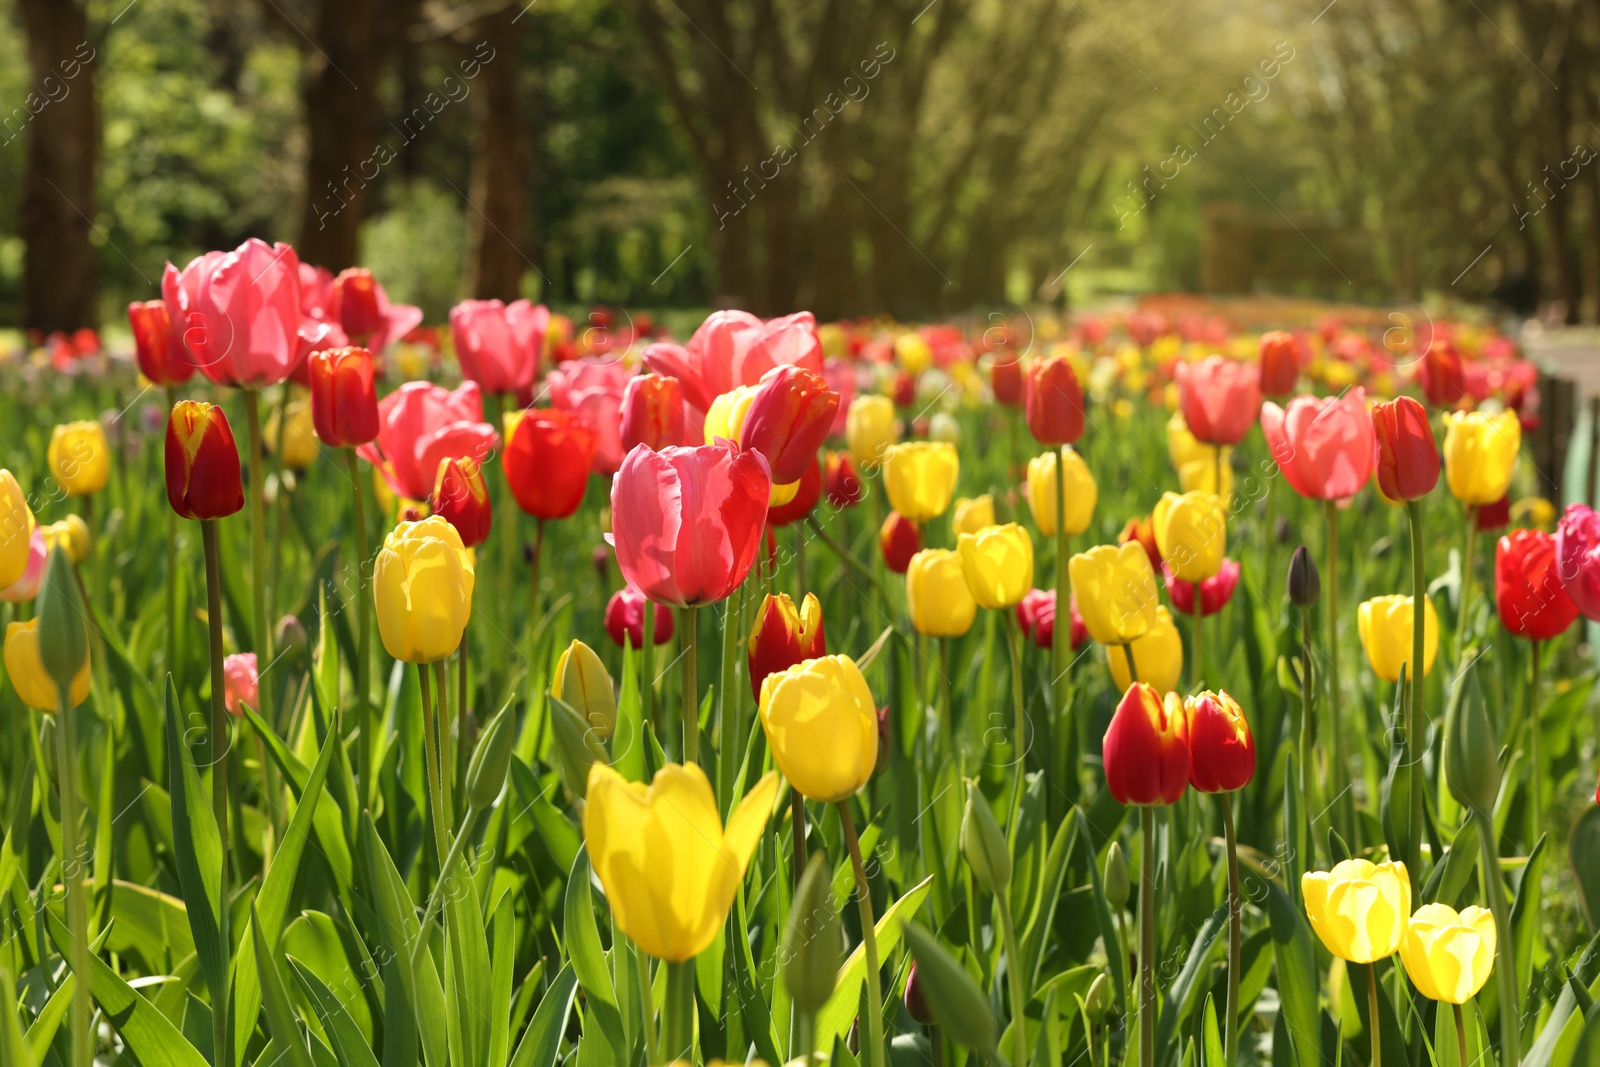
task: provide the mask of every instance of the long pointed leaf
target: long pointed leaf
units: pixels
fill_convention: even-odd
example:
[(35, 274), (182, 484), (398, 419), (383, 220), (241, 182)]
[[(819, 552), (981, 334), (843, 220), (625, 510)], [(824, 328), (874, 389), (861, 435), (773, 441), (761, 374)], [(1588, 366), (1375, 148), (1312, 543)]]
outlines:
[(221, 903), (222, 847), (219, 829), (190, 751), (179, 732), (179, 709), (174, 685), (169, 675), (166, 690), (167, 732), (170, 795), (176, 865), (197, 954), (213, 999), (220, 1001), (228, 994), (228, 948), (225, 940), (226, 918)]

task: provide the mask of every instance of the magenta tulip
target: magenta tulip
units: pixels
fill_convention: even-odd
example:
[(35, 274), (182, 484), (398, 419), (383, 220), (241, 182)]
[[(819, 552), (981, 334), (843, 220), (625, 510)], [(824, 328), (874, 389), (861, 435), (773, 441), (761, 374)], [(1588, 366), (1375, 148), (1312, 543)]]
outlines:
[(1557, 572), (1562, 586), (1583, 615), (1592, 620), (1600, 621), (1600, 515), (1586, 505), (1575, 503), (1568, 505), (1555, 533), (1555, 551)]

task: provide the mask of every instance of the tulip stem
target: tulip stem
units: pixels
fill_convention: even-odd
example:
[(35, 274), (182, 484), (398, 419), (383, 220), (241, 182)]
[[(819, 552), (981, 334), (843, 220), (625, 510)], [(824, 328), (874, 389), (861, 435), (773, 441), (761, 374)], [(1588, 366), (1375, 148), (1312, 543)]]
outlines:
[[(1057, 623), (1065, 620), (1066, 625), (1060, 628), (1062, 639), (1052, 639), (1052, 658), (1054, 670), (1054, 691), (1056, 711), (1055, 727), (1067, 738), (1074, 737), (1074, 728), (1070, 720), (1071, 703), (1068, 677), (1071, 660), (1070, 588), (1068, 581), (1069, 535), (1066, 528), (1065, 469), (1068, 445), (1058, 445), (1055, 469), (1056, 505), (1055, 564), (1054, 582)], [(1069, 773), (1064, 776), (1072, 781), (1072, 793), (1076, 793), (1076, 767), (1062, 768)]]
[(1301, 607), (1302, 662), (1300, 735), (1299, 740), (1299, 787), (1301, 795), (1311, 808), (1310, 791), (1315, 782), (1315, 777), (1310, 771), (1314, 733), (1314, 686), (1313, 641), (1311, 612), (1309, 607)]
[[(512, 507), (513, 501), (508, 482), (504, 482), (499, 497), (493, 504), (499, 515), (498, 521), (493, 524), (499, 527), (499, 573), (507, 589), (514, 588), (516, 543), (515, 532), (517, 510)], [(495, 682), (501, 686), (501, 699), (510, 691), (510, 648), (514, 648), (512, 641), (510, 596), (500, 595), (491, 598), (495, 608), (495, 622), (498, 633), (505, 636), (505, 641), (491, 641), (489, 645), (493, 659), (491, 672)], [(488, 392), (484, 399), (488, 419), (497, 434), (504, 435), (504, 396), (497, 392)], [(490, 706), (497, 706), (500, 700), (491, 700)]]
[(870, 1055), (864, 1057), (866, 1067), (884, 1067), (882, 1020), (882, 998), (880, 986), (880, 967), (874, 915), (869, 884), (865, 870), (858, 837), (847, 799), (836, 804), (853, 867), (856, 884), (856, 893), (860, 914), (867, 975), (868, 1002), (867, 1039), (862, 1051), (870, 1050)]
[(1531, 675), (1528, 702), (1528, 724), (1530, 732), (1530, 791), (1532, 830), (1529, 840), (1537, 842), (1540, 836), (1542, 826), (1541, 769), (1541, 723), (1539, 711), (1539, 696), (1541, 677), (1541, 641), (1533, 640), (1531, 651)]
[(411, 963), (414, 970), (420, 961), (425, 950), (431, 924), (443, 903), (454, 868), (463, 852), (478, 814), (478, 810), (469, 804), (461, 831), (452, 843), (450, 849), (443, 862), (439, 877), (430, 895), (419, 925), (418, 939), (412, 950)]
[(1237, 855), (1237, 841), (1231, 792), (1224, 792), (1220, 794), (1225, 836), (1229, 897), (1228, 964), (1226, 1011), (1224, 1022), (1225, 1064), (1231, 1067), (1235, 1062), (1237, 1050), (1237, 1030), (1242, 942), (1242, 903)]
[(448, 666), (448, 657), (436, 661), (433, 665), (437, 686), (436, 712), (437, 718), (438, 772), (443, 800), (444, 824), (447, 830), (454, 831), (453, 800), (454, 787), (452, 768), (448, 697), (450, 692)]
[(638, 981), (642, 1018), (642, 1025), (646, 1046), (648, 1065), (656, 1067), (664, 1063), (660, 1049), (660, 1040), (656, 1027), (649, 959), (636, 943), (631, 943), (634, 967)]
[(536, 668), (537, 656), (537, 641), (540, 619), (540, 595), (542, 548), (545, 532), (545, 523), (543, 518), (535, 518), (535, 535), (532, 545), (530, 566), (531, 570), (530, 578), (527, 663), (530, 677)]
[(1477, 507), (1470, 505), (1466, 508), (1466, 534), (1461, 576), (1461, 590), (1459, 600), (1459, 612), (1455, 636), (1457, 669), (1461, 666), (1466, 642), (1466, 632), (1469, 620), (1469, 611), (1473, 589), (1477, 535)]
[(78, 749), (74, 716), (69, 697), (58, 690), (57, 723), (57, 760), (61, 823), (62, 873), (67, 895), (67, 912), (71, 949), (71, 968), (75, 978), (72, 1031), (72, 1062), (75, 1067), (91, 1067), (94, 1049), (91, 1025), (93, 1009), (90, 993), (91, 979), (87, 910), (83, 895), (83, 858), (79, 853), (79, 801), (77, 779)]
[(1005, 890), (995, 894), (995, 906), (999, 914), (1007, 958), (1009, 991), (1012, 1004), (1013, 1026), (1016, 1036), (1016, 1058), (1011, 1067), (1025, 1067), (1029, 1061), (1025, 1009), (1028, 999), (1023, 980), (1022, 963), (1009, 902), (1009, 895)]
[(1480, 870), (1497, 929), (1497, 959), (1495, 968), (1498, 984), (1501, 1037), (1501, 1063), (1508, 1065), (1520, 1064), (1520, 1016), (1516, 983), (1516, 964), (1515, 947), (1503, 883), (1499, 868), (1499, 855), (1491, 815), (1474, 807), (1471, 814), (1478, 826), (1480, 842)]
[(425, 770), (433, 813), (433, 823), (436, 854), (440, 864), (441, 876), (449, 850), (444, 815), (444, 804), (435, 731), (434, 709), (430, 681), (429, 664), (418, 664), (423, 720)]
[(1140, 994), (1139, 999), (1139, 1050), (1141, 1067), (1154, 1067), (1155, 997), (1154, 963), (1155, 949), (1155, 845), (1154, 808), (1146, 805), (1140, 807), (1141, 849), (1139, 917), (1140, 928), (1139, 969)]
[(698, 696), (697, 663), (698, 650), (697, 631), (698, 623), (696, 606), (686, 606), (681, 611), (680, 629), (682, 633), (682, 665), (681, 670), (683, 694), (683, 734), (682, 747), (683, 763), (690, 764), (698, 762), (699, 701)]
[(1204, 676), (1201, 637), (1203, 613), (1200, 581), (1191, 582), (1192, 641), (1194, 660), (1192, 667), (1192, 688), (1197, 690), (1204, 686)]
[(649, 724), (661, 736), (661, 724), (655, 721), (653, 659), (653, 640), (654, 605), (646, 597), (642, 601), (641, 626), (642, 646), (639, 650), (640, 658), (640, 688), (642, 700), (642, 721)]
[(1005, 611), (1008, 623), (1015, 724), (1013, 783), (1007, 835), (1009, 847), (1015, 848), (1023, 791), (1023, 782), (1026, 776), (1027, 730), (1023, 677), (1022, 631), (1021, 622), (1014, 611)]
[(680, 962), (667, 961), (666, 1000), (664, 1011), (664, 1030), (661, 1053), (664, 1062), (673, 1063), (679, 1061), (692, 1062), (693, 1040), (695, 968), (693, 959)]
[(365, 515), (364, 497), (355, 448), (346, 448), (345, 452), (353, 505), (353, 522), (358, 563), (356, 570), (357, 586), (357, 644), (354, 674), (357, 690), (357, 707), (360, 741), (356, 746), (357, 768), (368, 807), (375, 805), (377, 775), (370, 769), (375, 756), (375, 741), (370, 702), (370, 626), (372, 599), (368, 569), (370, 564), (368, 534)]
[(803, 877), (807, 864), (806, 830), (807, 826), (803, 795), (791, 785), (790, 789), (791, 799), (792, 845), (794, 872), (794, 882), (797, 890)]
[(1452, 1003), (1453, 1018), (1457, 1041), (1458, 1063), (1459, 1067), (1468, 1067), (1469, 1062), (1463, 1013), (1461, 1004)]
[[(259, 393), (252, 388), (244, 391), (250, 454), (251, 490), (249, 497), (252, 552), (253, 610), (254, 648), (261, 666), (258, 683), (260, 705), (271, 716), (275, 714), (276, 706), (271, 697), (270, 665), (273, 659), (270, 634), (267, 627), (268, 600), (266, 574), (266, 549), (264, 503), (264, 463), (259, 408)], [(280, 417), (280, 438), (282, 431), (282, 417)]]
[[(225, 697), (220, 558), (216, 519), (201, 520), (207, 584), (207, 608), (211, 686), (208, 746), (213, 806), (222, 852), (219, 868), (219, 900), (224, 903), (219, 916), (222, 945), (229, 946), (227, 902), (229, 898), (227, 882), (229, 842), (228, 725)], [(214, 1048), (228, 1049), (228, 992), (214, 990), (212, 1007)], [(81, 978), (80, 990), (87, 986), (89, 976), (86, 971)], [(245, 393), (251, 400), (251, 411), (254, 412), (254, 393)], [(260, 687), (259, 696), (266, 697), (265, 687)]]
[[(167, 567), (165, 597), (167, 628), (165, 648), (166, 653), (165, 672), (177, 673), (178, 643), (178, 611), (176, 582), (178, 571), (178, 553), (177, 546), (179, 517), (176, 511), (167, 508)], [(177, 389), (169, 385), (166, 389), (168, 412), (177, 404)]]
[(859, 574), (870, 584), (875, 593), (881, 590), (876, 574), (850, 554), (848, 550), (832, 538), (820, 524), (814, 516), (807, 516), (806, 522), (817, 538), (835, 554), (845, 565)]
[(942, 752), (949, 752), (953, 745), (955, 726), (955, 716), (953, 700), (953, 683), (951, 677), (951, 647), (953, 639), (945, 637), (936, 639), (939, 649), (944, 711), (944, 720), (939, 731), (940, 744), (936, 748), (936, 756)]
[(1407, 818), (1408, 828), (1403, 838), (1410, 854), (1406, 857), (1409, 867), (1420, 872), (1420, 842), (1423, 826), (1423, 783), (1417, 744), (1425, 679), (1427, 668), (1424, 649), (1427, 613), (1425, 566), (1425, 551), (1420, 500), (1408, 500), (1406, 506), (1409, 521), (1412, 563), (1412, 641), (1411, 664), (1406, 671), (1410, 696), (1405, 705), (1404, 757), (1409, 781), (1410, 806)]
[(1378, 1013), (1379, 1001), (1377, 970), (1377, 963), (1373, 962), (1367, 965), (1368, 983), (1368, 1002), (1369, 1014), (1368, 1023), (1371, 1040), (1371, 1055), (1369, 1067), (1381, 1067), (1381, 1037)]
[(1124, 652), (1128, 662), (1130, 685), (1139, 681), (1139, 675), (1134, 657), (1133, 642), (1128, 642), (1121, 646)]
[[(1338, 634), (1338, 511), (1335, 501), (1327, 499), (1324, 503), (1327, 531), (1327, 564), (1328, 578), (1326, 583), (1328, 610), (1328, 658), (1329, 714), (1322, 720), (1331, 736), (1331, 765), (1329, 769), (1329, 780), (1346, 780), (1347, 767), (1344, 755), (1340, 717), (1333, 712), (1339, 707)], [(1353, 829), (1354, 811), (1349, 789), (1342, 794), (1345, 799), (1341, 804), (1348, 816), (1343, 822), (1346, 833)]]

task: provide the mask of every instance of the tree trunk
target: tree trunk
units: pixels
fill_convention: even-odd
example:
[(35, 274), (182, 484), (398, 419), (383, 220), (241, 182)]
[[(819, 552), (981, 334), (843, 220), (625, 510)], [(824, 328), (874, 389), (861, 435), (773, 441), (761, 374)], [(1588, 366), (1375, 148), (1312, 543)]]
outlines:
[[(32, 88), (23, 105), (30, 115), (21, 227), (25, 248), (22, 288), (23, 325), (47, 332), (97, 326), (97, 254), (90, 238), (97, 209), (96, 181), (99, 135), (95, 77), (96, 50), (88, 40), (86, 12), (79, 0), (19, 0), (27, 36)], [(2, 132), (8, 139), (16, 135), (8, 122)]]
[(470, 242), (467, 288), (472, 297), (515, 301), (521, 294), (522, 276), (531, 266), (526, 247), (528, 147), (527, 130), (522, 121), (518, 90), (521, 65), (522, 9), (513, 4), (486, 18), (481, 24), (485, 38), (493, 43), (493, 56), (484, 60), (476, 91), (471, 185)]

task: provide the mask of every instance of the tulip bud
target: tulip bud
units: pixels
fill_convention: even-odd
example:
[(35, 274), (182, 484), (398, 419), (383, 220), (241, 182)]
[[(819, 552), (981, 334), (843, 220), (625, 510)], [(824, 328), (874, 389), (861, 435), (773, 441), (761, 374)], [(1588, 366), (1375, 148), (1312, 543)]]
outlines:
[(369, 350), (359, 347), (342, 347), (316, 352), (307, 358), (306, 370), (310, 389), (312, 423), (317, 437), (330, 447), (355, 447), (375, 440), (379, 433), (381, 420), (375, 386), (376, 363)]
[(1119, 842), (1112, 842), (1105, 861), (1102, 888), (1108, 904), (1115, 913), (1125, 909), (1131, 895), (1130, 873), (1126, 856)]
[(787, 593), (767, 595), (757, 615), (757, 621), (749, 639), (747, 663), (753, 695), (759, 700), (762, 684), (767, 676), (826, 654), (821, 606), (814, 594), (807, 594), (798, 609)]
[(85, 613), (71, 565), (64, 551), (58, 548), (50, 553), (43, 586), (37, 600), (39, 627), (39, 656), (44, 669), (62, 693), (68, 693), (75, 679), (89, 662), (89, 642)]
[(1014, 407), (1021, 406), (1023, 398), (1023, 380), (1021, 360), (1013, 351), (995, 352), (994, 361), (991, 366), (991, 387), (997, 402), (1003, 406)]
[(1498, 761), (1498, 744), (1487, 715), (1473, 660), (1458, 678), (1452, 690), (1446, 713), (1444, 740), (1444, 771), (1446, 782), (1453, 796), (1466, 807), (1487, 815), (1492, 813), (1500, 789), (1501, 773)]
[(298, 661), (308, 648), (309, 640), (307, 632), (299, 618), (292, 614), (284, 614), (275, 628), (274, 646), (293, 661)]
[(967, 799), (961, 827), (961, 839), (962, 851), (979, 884), (993, 894), (1007, 891), (1011, 877), (1012, 863), (1006, 839), (976, 783), (969, 783)]
[(1320, 578), (1317, 568), (1305, 546), (1301, 545), (1294, 552), (1289, 566), (1287, 583), (1290, 601), (1295, 607), (1306, 608), (1314, 606), (1320, 597)]
[(905, 574), (912, 558), (921, 548), (920, 534), (916, 526), (898, 512), (891, 512), (880, 530), (880, 542), (885, 561), (890, 570), (899, 574)]
[(586, 796), (590, 770), (596, 763), (610, 764), (603, 744), (580, 713), (553, 692), (549, 707), (552, 725), (552, 736), (557, 757), (557, 768), (569, 791), (581, 798)]
[(430, 503), (433, 513), (443, 516), (458, 532), (465, 547), (473, 547), (487, 540), (492, 520), (491, 505), (486, 483), (480, 465), (469, 456), (441, 458)]
[(169, 419), (165, 443), (165, 479), (169, 504), (180, 517), (195, 519), (218, 519), (237, 513), (244, 505), (239, 455), (230, 427), (221, 408), (198, 401), (184, 400), (173, 406)]
[(934, 1021), (919, 980), (917, 964), (913, 962), (906, 979), (903, 997), (903, 1002), (908, 1015), (919, 1024), (930, 1025)]
[(1027, 374), (1024, 403), (1026, 421), (1033, 436), (1040, 444), (1055, 445), (1075, 443), (1082, 435), (1084, 427), (1083, 392), (1071, 365), (1066, 359), (1057, 357), (1034, 361)]
[(819, 1012), (834, 992), (839, 967), (843, 961), (843, 934), (837, 909), (832, 898), (830, 873), (825, 856), (819, 852), (813, 854), (797, 889), (790, 911), (780, 955), (782, 978), (795, 1006), (809, 1015)]
[(469, 805), (478, 810), (486, 810), (492, 805), (504, 786), (516, 740), (515, 718), (508, 705), (495, 715), (480, 738), (470, 760), (467, 775), (467, 796)]
[(379, 286), (370, 270), (362, 268), (346, 268), (333, 281), (333, 304), (343, 332), (350, 338), (366, 338), (384, 325), (383, 309), (378, 296)]
[(587, 726), (592, 729), (601, 741), (609, 740), (616, 724), (616, 705), (612, 679), (598, 655), (584, 642), (574, 639), (558, 660), (551, 683), (552, 692), (578, 712)]
[(829, 452), (826, 459), (825, 472), (826, 495), (830, 506), (838, 510), (858, 504), (865, 498), (865, 488), (850, 455), (845, 452)]
[(993, 1055), (998, 1037), (998, 1027), (988, 999), (959, 962), (921, 925), (913, 921), (906, 924), (902, 936), (914, 959), (918, 975), (918, 985), (934, 1019), (941, 1027), (945, 1036), (987, 1058)]
[(1103, 972), (1096, 976), (1092, 983), (1085, 1001), (1085, 1006), (1091, 1021), (1097, 1022), (1103, 1019), (1111, 1007), (1113, 996), (1108, 976)]

